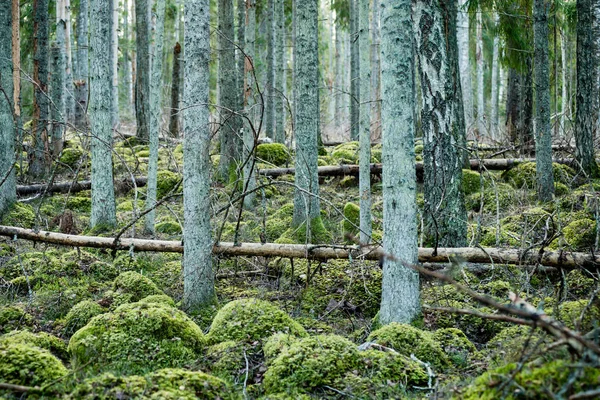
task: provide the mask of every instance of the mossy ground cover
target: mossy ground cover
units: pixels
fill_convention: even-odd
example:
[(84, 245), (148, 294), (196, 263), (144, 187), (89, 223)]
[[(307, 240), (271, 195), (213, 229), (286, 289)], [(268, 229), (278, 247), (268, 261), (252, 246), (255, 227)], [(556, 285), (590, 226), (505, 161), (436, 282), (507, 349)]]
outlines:
[[(381, 270), (376, 263), (353, 259), (324, 262), (282, 259), (215, 259), (218, 305), (188, 316), (181, 308), (183, 289), (181, 256), (177, 254), (145, 254), (64, 248), (6, 240), (0, 246), (0, 348), (10, 348), (10, 362), (0, 365), (1, 381), (41, 387), (59, 378), (45, 394), (51, 398), (235, 398), (268, 399), (341, 398), (422, 398), (431, 379), (447, 397), (497, 398), (500, 389), (492, 384), (508, 377), (507, 363), (525, 361), (510, 390), (514, 398), (539, 395), (542, 385), (557, 391), (568, 381), (573, 391), (588, 389), (596, 377), (585, 369), (579, 376), (564, 347), (547, 350), (553, 340), (543, 332), (466, 314), (456, 315), (424, 308), (422, 317), (412, 325), (379, 327), (375, 321), (381, 298)], [(591, 252), (596, 245), (599, 182), (584, 182), (571, 169), (554, 167), (558, 181), (555, 202), (544, 204), (536, 203), (530, 165), (508, 174), (464, 171), (463, 182), (469, 208), (469, 245), (527, 248), (545, 240), (549, 248)], [(509, 290), (521, 294), (532, 303), (573, 329), (591, 330), (600, 319), (598, 302), (589, 300), (598, 286), (598, 272), (580, 269), (561, 276), (502, 264), (481, 273), (460, 272), (455, 276), (471, 288), (506, 303)], [(257, 193), (255, 208), (242, 211), (240, 225), (236, 207), (213, 215), (213, 233), (228, 241), (306, 243), (306, 229), (290, 229), (293, 212), (293, 176), (286, 176)], [(360, 201), (355, 179), (323, 178), (320, 188), (322, 215), (312, 226), (310, 241), (342, 245), (355, 235)], [(61, 230), (54, 218), (70, 210), (78, 229), (88, 234), (90, 191), (71, 194), (56, 194), (16, 205), (3, 219), (3, 224)], [(157, 239), (180, 240), (183, 217), (181, 197), (174, 189), (181, 177), (182, 147), (160, 148), (160, 195), (175, 194), (157, 208)], [(433, 307), (452, 307), (492, 314), (496, 311), (479, 305), (454, 287), (424, 280), (422, 284), (422, 305)], [(119, 179), (146, 172), (146, 145), (129, 141), (116, 143), (115, 168)], [(145, 209), (145, 188), (118, 188), (118, 228), (101, 233), (111, 237)], [(84, 179), (89, 172), (89, 158), (79, 141), (67, 150), (57, 180), (73, 178), (76, 167)], [(356, 162), (358, 146), (353, 143), (330, 149), (318, 159), (321, 166)], [(236, 185), (215, 185), (212, 192), (215, 210), (223, 210), (236, 196)], [(382, 208), (381, 183), (373, 176), (374, 237), (381, 238)], [(288, 149), (263, 147), (265, 160), (273, 164), (295, 166)], [(125, 233), (143, 237), (143, 220), (138, 221)], [(380, 162), (380, 148), (373, 148), (372, 162)], [(383, 347), (358, 348), (367, 341)], [(0, 392), (0, 398), (16, 398), (14, 393)], [(486, 369), (506, 368), (484, 376)], [(423, 209), (422, 193), (418, 193), (418, 206)], [(423, 362), (429, 365), (436, 377), (431, 377)], [(565, 377), (558, 368), (572, 372)]]

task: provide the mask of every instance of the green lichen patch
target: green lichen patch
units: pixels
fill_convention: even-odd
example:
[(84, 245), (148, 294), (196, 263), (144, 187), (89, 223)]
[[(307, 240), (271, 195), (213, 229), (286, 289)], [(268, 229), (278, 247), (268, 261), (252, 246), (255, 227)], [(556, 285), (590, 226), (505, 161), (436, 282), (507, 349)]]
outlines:
[(433, 339), (431, 333), (424, 331), (407, 324), (391, 323), (371, 333), (367, 340), (374, 342), (386, 347), (389, 347), (406, 356), (413, 354), (421, 361), (430, 363), (439, 370), (449, 367), (449, 361), (440, 344)]
[(198, 326), (182, 312), (167, 305), (152, 303), (131, 303), (120, 306), (113, 312), (102, 314), (95, 317), (85, 326), (72, 336), (68, 347), (73, 359), (74, 366), (95, 371), (126, 371), (130, 373), (146, 372), (166, 367), (179, 367), (192, 362), (197, 358), (205, 342), (204, 335)]
[(264, 341), (263, 347), (263, 351), (266, 361), (268, 362), (272, 361), (281, 354), (281, 352), (292, 344), (300, 339), (296, 336), (285, 333), (276, 333)]
[(156, 285), (154, 282), (147, 277), (137, 272), (131, 271), (121, 273), (114, 281), (112, 293), (108, 294), (108, 296), (111, 300), (111, 304), (113, 308), (123, 304), (136, 302), (150, 295), (159, 295), (164, 294)]
[(10, 342), (0, 342), (0, 382), (17, 385), (30, 386), (42, 386), (62, 377), (67, 374), (67, 370), (60, 360), (47, 350), (27, 344)]
[(265, 143), (263, 144), (259, 144), (256, 149), (256, 157), (260, 160), (264, 162), (272, 164), (276, 166), (284, 166), (291, 162), (291, 156), (290, 152), (287, 147), (283, 144), (279, 143)]
[(22, 308), (12, 305), (14, 306), (10, 306), (0, 307), (0, 334), (9, 332), (15, 330), (33, 326), (34, 321), (32, 316), (24, 311)]
[(324, 385), (332, 385), (348, 372), (358, 367), (360, 360), (360, 355), (355, 345), (343, 337), (332, 335), (319, 335), (303, 338), (284, 348), (279, 355), (269, 366), (264, 376), (263, 385), (267, 393), (292, 392), (301, 391), (308, 392)]
[(467, 208), (477, 212), (479, 212), (482, 205), (485, 212), (495, 213), (499, 207), (500, 211), (508, 209), (515, 204), (516, 196), (514, 188), (508, 184), (499, 182), (489, 187), (483, 193), (474, 193), (466, 197), (466, 204)]
[(225, 305), (217, 314), (214, 319), (207, 337), (210, 343), (219, 343), (227, 341), (242, 341), (251, 342), (264, 339), (278, 332), (289, 333), (298, 336), (305, 336), (306, 332), (302, 326), (291, 318), (287, 313), (268, 302), (252, 298), (248, 299), (236, 300)]
[[(590, 305), (589, 300), (582, 299), (582, 300), (562, 302), (559, 306), (559, 311), (558, 319), (571, 329), (576, 329), (584, 333), (585, 333), (593, 329), (594, 325), (600, 323), (600, 307), (597, 300)], [(547, 314), (552, 314), (552, 310), (546, 310)]]
[(90, 300), (85, 300), (73, 306), (64, 319), (64, 333), (69, 336), (84, 326), (94, 317), (107, 311), (106, 309), (95, 302)]
[(161, 266), (163, 267), (148, 272), (148, 276), (164, 293), (173, 298), (178, 299), (183, 296), (182, 261), (168, 261)]

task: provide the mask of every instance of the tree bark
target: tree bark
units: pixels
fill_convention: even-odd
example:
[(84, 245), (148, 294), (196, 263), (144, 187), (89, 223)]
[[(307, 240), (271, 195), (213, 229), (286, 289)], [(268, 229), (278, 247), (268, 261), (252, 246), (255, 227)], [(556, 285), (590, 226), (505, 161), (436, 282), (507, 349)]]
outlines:
[[(254, 162), (254, 152), (255, 140), (254, 125), (256, 122), (256, 110), (255, 87), (256, 83), (255, 74), (255, 60), (256, 44), (255, 40), (256, 24), (256, 4), (255, 0), (246, 0), (245, 38), (244, 49), (245, 56), (244, 63), (245, 67), (244, 72), (244, 108), (246, 116), (243, 138), (243, 158), (246, 163), (244, 166), (244, 186), (247, 191), (252, 191), (256, 186), (256, 180)], [(254, 206), (256, 196), (253, 192), (244, 197), (244, 207), (251, 210)]]
[(509, 141), (513, 146), (517, 146), (519, 139), (519, 126), (521, 103), (521, 88), (520, 90), (521, 81), (520, 76), (516, 69), (509, 67), (506, 107), (506, 130)]
[(119, 95), (118, 64), (118, 39), (119, 17), (119, 0), (111, 0), (111, 11), (112, 15), (111, 28), (111, 73), (112, 89), (111, 93), (113, 97), (111, 115), (112, 128), (116, 128), (119, 123)]
[(284, 108), (284, 97), (285, 61), (284, 57), (285, 33), (285, 26), (284, 1), (276, 1), (274, 7), (274, 34), (273, 38), (274, 44), (274, 89), (273, 93), (274, 111), (274, 120), (273, 124), (274, 134), (274, 141), (278, 143), (285, 143), (286, 136), (284, 126), (285, 111)]
[(77, 71), (75, 85), (75, 97), (76, 101), (75, 112), (75, 126), (79, 129), (84, 130), (87, 126), (88, 92), (89, 70), (88, 54), (89, 40), (88, 35), (89, 31), (88, 4), (88, 0), (80, 0), (76, 31), (77, 41)]
[[(40, 193), (52, 194), (53, 193), (75, 193), (90, 190), (92, 182), (89, 179), (84, 181), (70, 182), (58, 182), (51, 185), (46, 184), (20, 185), (16, 186), (16, 192), (18, 196), (30, 195)], [(114, 183), (115, 191), (123, 193), (134, 187), (131, 178), (127, 178), (120, 180), (115, 180)], [(147, 184), (147, 177), (135, 177), (135, 187), (141, 187)]]
[(568, 117), (569, 103), (569, 99), (567, 89), (568, 80), (567, 73), (567, 40), (565, 31), (566, 27), (563, 27), (561, 31), (561, 76), (562, 80), (561, 103), (560, 128), (560, 138), (564, 137), (566, 133), (566, 121)]
[[(381, 4), (382, 38), (381, 43), (382, 65), (382, 125), (383, 147), (382, 161), (387, 166), (383, 171), (383, 227), (384, 233), (383, 248), (386, 253), (398, 255), (406, 262), (415, 263), (418, 255), (417, 240), (417, 222), (415, 158), (414, 150), (415, 108), (413, 29), (412, 25), (410, 0), (382, 0)], [(420, 313), (419, 286), (419, 277), (416, 272), (407, 268), (397, 261), (385, 259), (383, 265), (382, 296), (380, 314), (380, 320), (383, 325), (394, 321), (408, 323)]]
[(350, 65), (350, 135), (352, 141), (358, 141), (360, 133), (359, 123), (360, 119), (359, 113), (360, 113), (359, 101), (360, 97), (359, 74), (359, 45), (358, 26), (359, 22), (358, 9), (358, 2), (361, 0), (349, 0), (350, 4), (350, 56), (351, 60)]
[(372, 103), (371, 110), (371, 141), (381, 141), (381, 76), (380, 53), (380, 18), (379, 16), (380, 0), (373, 0), (372, 10), (371, 31), (371, 99)]
[(275, 94), (274, 90), (275, 72), (274, 32), (275, 28), (274, 13), (274, 2), (277, 0), (267, 0), (266, 21), (266, 46), (267, 44), (266, 63), (265, 100), (265, 120), (264, 124), (267, 137), (274, 139), (274, 98)]
[(342, 71), (342, 63), (345, 59), (342, 56), (343, 49), (342, 48), (342, 29), (339, 21), (340, 17), (336, 14), (335, 29), (335, 62), (334, 66), (335, 106), (334, 122), (337, 129), (341, 128), (344, 111), (343, 113), (344, 102), (343, 98), (345, 95), (345, 91), (343, 83), (343, 78), (344, 74)]
[(470, 37), (469, 26), (469, 17), (467, 7), (467, 0), (459, 0), (459, 8), (457, 16), (457, 29), (459, 56), (460, 75), (462, 92), (463, 106), (465, 118), (465, 126), (467, 135), (473, 130), (473, 96), (471, 71), (469, 53), (469, 41)]
[(543, 202), (551, 201), (554, 193), (552, 158), (552, 135), (550, 123), (550, 87), (549, 64), (548, 21), (548, 13), (549, 5), (547, 0), (534, 0), (534, 40), (535, 74), (536, 112), (536, 130), (535, 134), (536, 156), (536, 183), (538, 199)]
[(51, 112), (52, 130), (52, 154), (54, 158), (58, 158), (63, 148), (65, 127), (66, 125), (66, 116), (65, 81), (66, 75), (64, 47), (64, 34), (58, 33), (64, 29), (64, 20), (57, 21), (56, 43), (51, 52), (52, 64), (52, 77), (50, 85), (50, 97), (52, 100)]
[(127, 100), (125, 108), (126, 115), (129, 116), (133, 106), (133, 86), (131, 76), (131, 61), (129, 47), (130, 42), (129, 23), (130, 10), (129, 5), (129, 0), (124, 0), (123, 21), (123, 40), (126, 45), (121, 49), (123, 62), (123, 75), (124, 86), (126, 93), (126, 98)]
[(482, 12), (481, 6), (479, 6), (477, 10), (477, 14), (476, 18), (477, 24), (476, 58), (477, 80), (477, 121), (478, 133), (481, 138), (487, 135), (487, 130), (485, 124), (485, 109), (484, 86), (484, 77), (483, 54), (483, 45)]
[(180, 127), (180, 92), (181, 70), (181, 46), (179, 42), (177, 42), (174, 48), (173, 55), (173, 66), (171, 88), (171, 106), (169, 128), (169, 132), (171, 137), (175, 138), (179, 137)]
[[(491, 89), (491, 116), (490, 127), (491, 139), (494, 141), (498, 140), (498, 91), (499, 85), (498, 81), (499, 67), (499, 34), (495, 32), (493, 43), (492, 68)], [(499, 30), (499, 21), (498, 16), (495, 12), (494, 19), (496, 30)]]
[(76, 103), (76, 100), (74, 96), (73, 75), (73, 64), (72, 45), (73, 41), (71, 15), (71, 7), (70, 0), (64, 0), (65, 31), (65, 58), (66, 66), (64, 86), (65, 94), (64, 93), (65, 101), (65, 122), (74, 123), (74, 115)]
[(89, 54), (90, 58), (90, 117), (91, 139), (91, 200), (92, 204), (90, 224), (92, 228), (105, 229), (116, 225), (116, 209), (113, 182), (112, 153), (112, 145), (113, 141), (111, 124), (112, 98), (111, 63), (111, 11), (104, 0), (91, 0), (91, 5), (90, 42)]
[(150, 46), (149, 9), (148, 0), (135, 0), (136, 28), (136, 69), (135, 90), (136, 94), (135, 98), (136, 118), (137, 125), (136, 132), (136, 136), (142, 141), (149, 141), (150, 98), (150, 65), (149, 44)]
[(372, 226), (371, 207), (372, 202), (371, 198), (370, 171), (371, 147), (371, 76), (370, 53), (369, 26), (369, 0), (358, 0), (358, 13), (359, 69), (360, 98), (359, 145), (360, 172), (359, 181), (360, 207), (360, 242), (368, 245), (371, 241)]
[(186, 0), (184, 7), (185, 35), (184, 43), (185, 53), (184, 70), (185, 82), (183, 104), (183, 112), (185, 136), (184, 147), (184, 185), (183, 189), (184, 199), (184, 249), (183, 270), (184, 287), (183, 304), (185, 309), (199, 309), (204, 306), (215, 302), (215, 297), (211, 250), (212, 245), (209, 203), (210, 205), (210, 160), (209, 151), (211, 134), (209, 126), (209, 84), (210, 36), (210, 0)]

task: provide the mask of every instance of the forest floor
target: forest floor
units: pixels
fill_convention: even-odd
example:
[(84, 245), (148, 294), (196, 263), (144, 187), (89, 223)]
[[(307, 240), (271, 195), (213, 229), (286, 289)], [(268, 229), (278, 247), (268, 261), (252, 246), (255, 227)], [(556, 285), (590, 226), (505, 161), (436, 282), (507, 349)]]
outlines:
[[(357, 259), (322, 262), (261, 257), (215, 258), (217, 305), (189, 315), (180, 310), (183, 293), (182, 256), (178, 254), (76, 249), (4, 239), (0, 243), (0, 336), (0, 398), (20, 398), (24, 392), (33, 398), (147, 399), (240, 398), (284, 399), (321, 398), (566, 398), (580, 392), (598, 396), (600, 373), (597, 354), (578, 354), (541, 329), (486, 317), (500, 313), (478, 303), (456, 287), (422, 276), (422, 316), (411, 325), (393, 324), (381, 327), (376, 319), (381, 299), (381, 268), (374, 262)], [(469, 245), (486, 247), (549, 248), (590, 253), (598, 249), (598, 233), (600, 180), (586, 180), (568, 166), (555, 164), (556, 198), (552, 203), (538, 204), (535, 198), (535, 165), (528, 162), (504, 173), (464, 171), (463, 184), (469, 216)], [(449, 270), (458, 281), (507, 305), (510, 291), (565, 325), (584, 334), (596, 328), (600, 319), (599, 280), (597, 270), (581, 268), (570, 270), (531, 268), (521, 265), (472, 265), (459, 262)], [(238, 204), (228, 208), (240, 185), (214, 183), (211, 206), (214, 237), (225, 241), (290, 243), (299, 239), (290, 229), (293, 209), (293, 175), (282, 176), (257, 194), (256, 209), (243, 211), (238, 225)], [(17, 203), (1, 224), (80, 234), (114, 236), (144, 210), (145, 188), (117, 188), (118, 228), (100, 233), (89, 229), (90, 192), (36, 196)], [(320, 191), (324, 236), (329, 244), (344, 244), (357, 231), (348, 221), (358, 225), (358, 190), (356, 177), (322, 177)], [(171, 196), (157, 208), (156, 239), (180, 240), (182, 223), (181, 170), (183, 155), (181, 144), (164, 142), (160, 151), (158, 197)], [(114, 162), (117, 179), (146, 175), (149, 149), (132, 138), (116, 142)], [(89, 176), (88, 145), (72, 135), (59, 161), (54, 181), (83, 180)], [(263, 144), (258, 147), (259, 168), (292, 165), (293, 156), (278, 144)], [(319, 159), (319, 165), (355, 164), (358, 158), (356, 142), (330, 148)], [(382, 239), (382, 187), (378, 177), (373, 176), (373, 238)], [(143, 238), (143, 217), (123, 234)], [(373, 147), (372, 162), (381, 162), (381, 146)], [(460, 309), (467, 312), (453, 314), (438, 308)], [(421, 246), (431, 245), (419, 232)], [(415, 149), (419, 159), (423, 147), (417, 142)], [(423, 195), (419, 192), (417, 201), (422, 211)], [(481, 159), (493, 152), (481, 151)]]

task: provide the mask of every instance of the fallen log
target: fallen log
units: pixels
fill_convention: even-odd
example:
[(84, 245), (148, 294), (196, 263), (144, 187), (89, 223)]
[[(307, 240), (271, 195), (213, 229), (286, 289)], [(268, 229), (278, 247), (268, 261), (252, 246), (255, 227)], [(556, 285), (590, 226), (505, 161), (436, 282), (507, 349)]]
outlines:
[[(590, 254), (558, 251), (542, 251), (534, 250), (526, 252), (515, 249), (483, 248), (419, 248), (419, 263), (446, 263), (452, 258), (457, 257), (471, 263), (487, 264), (491, 263), (525, 265), (537, 265), (569, 269), (582, 266), (591, 267), (600, 265), (600, 256)], [(286, 258), (301, 258), (325, 261), (331, 259), (363, 258), (369, 260), (379, 260), (383, 253), (381, 247), (374, 247), (367, 250), (358, 246), (348, 246), (259, 243), (243, 243), (237, 246), (228, 242), (221, 242), (213, 247), (213, 254), (230, 257), (241, 256), (281, 257)], [(116, 244), (114, 238), (73, 235), (7, 226), (0, 226), (0, 236), (66, 246), (112, 249), (117, 250), (132, 250), (140, 252), (166, 252), (183, 253), (182, 241), (173, 241), (121, 238)]]
[[(529, 162), (535, 162), (535, 159), (485, 159), (479, 160), (475, 159), (470, 161), (470, 166), (472, 170), (508, 170), (522, 163)], [(351, 175), (358, 176), (359, 172), (359, 165), (347, 164), (318, 167), (318, 174), (320, 177), (337, 176), (344, 176)], [(291, 175), (295, 174), (295, 168), (277, 168), (273, 169), (265, 169), (259, 170), (259, 174), (270, 177), (277, 177), (285, 175)], [(370, 164), (371, 174), (380, 175), (382, 171), (382, 164)], [(416, 170), (418, 179), (422, 179), (424, 166), (422, 162), (416, 162)], [(555, 159), (555, 163), (570, 165), (575, 162), (571, 159)]]
[[(91, 188), (91, 180), (84, 180), (86, 181), (61, 182), (50, 185), (46, 184), (18, 185), (16, 190), (18, 196), (30, 195), (44, 192), (49, 193), (74, 193), (92, 189)], [(133, 184), (131, 178), (126, 178), (121, 180), (117, 180), (114, 182), (115, 188), (132, 188)], [(141, 187), (145, 186), (147, 183), (147, 177), (135, 177), (136, 186)]]

